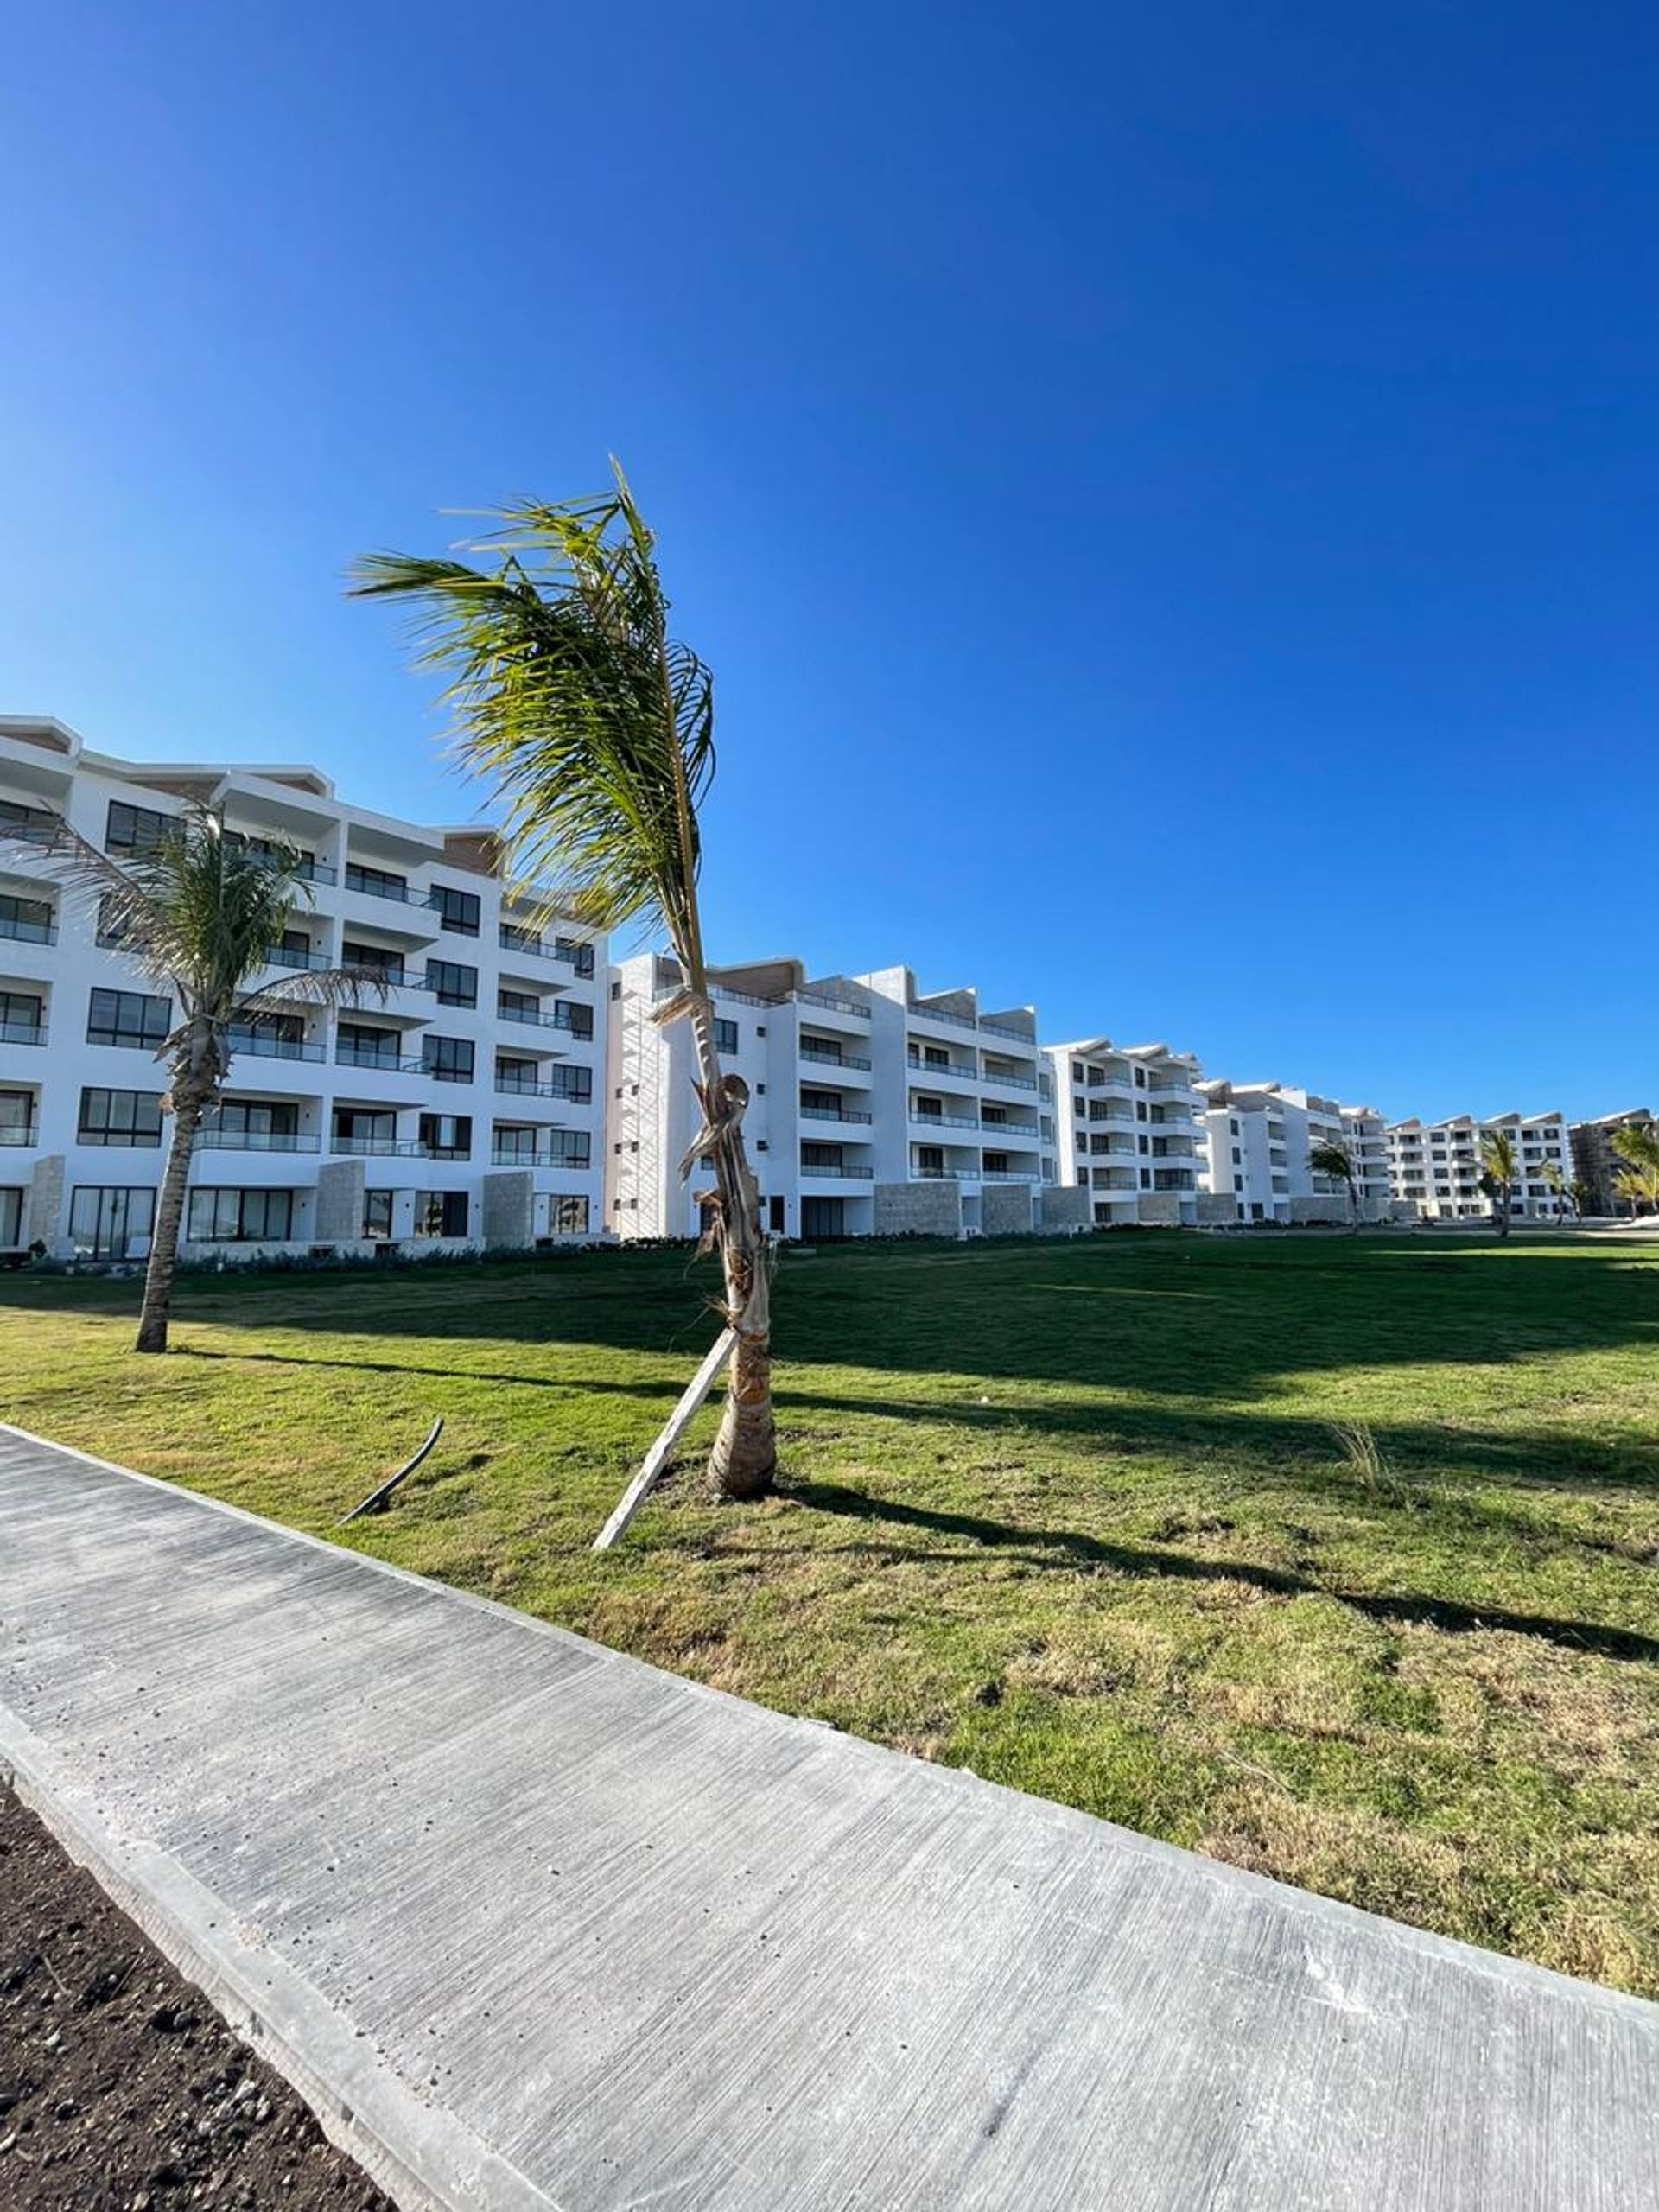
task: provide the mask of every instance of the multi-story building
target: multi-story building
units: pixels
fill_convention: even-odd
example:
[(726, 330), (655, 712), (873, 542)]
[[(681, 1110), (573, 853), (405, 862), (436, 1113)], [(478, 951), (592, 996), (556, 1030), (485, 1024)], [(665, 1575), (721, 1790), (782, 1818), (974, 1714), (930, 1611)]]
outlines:
[(1612, 1144), (1612, 1137), (1623, 1128), (1651, 1128), (1656, 1118), (1649, 1109), (1639, 1108), (1572, 1124), (1569, 1134), (1575, 1179), (1585, 1186), (1584, 1211), (1589, 1214), (1614, 1215), (1636, 1212), (1634, 1202), (1618, 1193), (1616, 1180), (1624, 1165)]
[[(709, 978), (721, 1065), (748, 1084), (744, 1133), (772, 1233), (814, 1240), (889, 1233), (1008, 1233), (1041, 1226), (1043, 1192), (1054, 1183), (1053, 1107), (1030, 1007), (983, 1014), (972, 990), (921, 995), (908, 969), (811, 978), (798, 960), (777, 959), (718, 969)], [(613, 973), (607, 1066), (606, 1222), (619, 1237), (696, 1235), (701, 1222), (697, 1194), (709, 1181), (695, 1172), (683, 1186), (677, 1169), (699, 1127), (694, 1034), (683, 1018), (663, 1026), (653, 1016), (681, 990), (681, 971), (665, 955), (646, 953), (620, 963)]]
[(1545, 1172), (1552, 1166), (1567, 1183), (1573, 1173), (1567, 1123), (1559, 1112), (1530, 1116), (1511, 1113), (1481, 1120), (1465, 1115), (1427, 1124), (1415, 1118), (1391, 1124), (1388, 1132), (1394, 1198), (1408, 1209), (1430, 1219), (1473, 1219), (1491, 1216), (1493, 1203), (1482, 1190), (1482, 1136), (1488, 1133), (1506, 1133), (1514, 1142), (1518, 1173), (1510, 1206), (1511, 1215), (1523, 1218), (1555, 1218), (1563, 1206)]
[(261, 1013), (232, 1034), (232, 1060), (221, 1109), (199, 1135), (184, 1223), (186, 1253), (531, 1244), (598, 1233), (606, 1001), (604, 943), (575, 924), (541, 925), (543, 902), (507, 886), (488, 830), (430, 828), (345, 805), (315, 767), (136, 764), (95, 753), (55, 721), (0, 720), (0, 1251), (41, 1243), (54, 1254), (123, 1260), (147, 1252), (164, 1150), (164, 1069), (155, 1055), (180, 1014), (164, 990), (137, 975), (100, 928), (95, 906), (60, 886), (42, 852), (57, 815), (117, 860), (151, 850), (189, 801), (221, 809), (227, 831), (256, 847), (278, 841), (302, 852), (307, 889), (259, 981), (348, 963), (373, 969), (381, 983), (352, 1007)]
[(1348, 1107), (1298, 1087), (1274, 1083), (1243, 1085), (1217, 1079), (1202, 1084), (1200, 1219), (1210, 1223), (1337, 1222), (1348, 1217), (1348, 1194), (1344, 1181), (1314, 1172), (1311, 1155), (1320, 1143), (1340, 1144), (1353, 1161), (1359, 1218), (1375, 1222), (1389, 1218), (1389, 1201), (1385, 1124), (1373, 1109)]
[(1102, 1036), (1047, 1048), (1055, 1096), (1058, 1175), (1061, 1185), (1084, 1195), (1077, 1225), (1192, 1224), (1198, 1219), (1200, 1116), (1205, 1105), (1197, 1058), (1161, 1043), (1123, 1047)]

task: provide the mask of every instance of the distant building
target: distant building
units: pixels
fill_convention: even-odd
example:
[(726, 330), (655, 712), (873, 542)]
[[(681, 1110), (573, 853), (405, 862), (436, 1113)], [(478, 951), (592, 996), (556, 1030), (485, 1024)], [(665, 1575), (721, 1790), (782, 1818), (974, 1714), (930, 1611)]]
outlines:
[(1656, 1118), (1649, 1109), (1639, 1108), (1573, 1124), (1569, 1131), (1574, 1178), (1588, 1187), (1583, 1210), (1591, 1214), (1612, 1215), (1636, 1211), (1631, 1201), (1618, 1195), (1615, 1181), (1623, 1164), (1611, 1141), (1620, 1128), (1651, 1128)]
[(1529, 1116), (1511, 1113), (1481, 1120), (1466, 1115), (1430, 1123), (1413, 1118), (1390, 1125), (1388, 1134), (1394, 1198), (1427, 1219), (1474, 1219), (1490, 1217), (1494, 1207), (1480, 1185), (1484, 1171), (1481, 1139), (1488, 1132), (1508, 1134), (1514, 1141), (1518, 1177), (1511, 1197), (1510, 1212), (1516, 1218), (1556, 1219), (1566, 1208), (1544, 1174), (1552, 1165), (1565, 1182), (1573, 1179), (1573, 1159), (1565, 1118), (1558, 1112)]
[(1214, 1224), (1272, 1222), (1338, 1222), (1348, 1219), (1348, 1195), (1344, 1181), (1315, 1173), (1310, 1157), (1320, 1143), (1340, 1144), (1354, 1162), (1357, 1205), (1361, 1220), (1385, 1221), (1390, 1210), (1385, 1125), (1372, 1108), (1349, 1108), (1300, 1087), (1279, 1084), (1237, 1084), (1220, 1079), (1203, 1082), (1201, 1220)]
[(1201, 1092), (1197, 1057), (1160, 1043), (1122, 1047), (1101, 1036), (1046, 1048), (1054, 1085), (1058, 1182), (1084, 1196), (1078, 1205), (1078, 1225), (1195, 1224), (1198, 1219)]

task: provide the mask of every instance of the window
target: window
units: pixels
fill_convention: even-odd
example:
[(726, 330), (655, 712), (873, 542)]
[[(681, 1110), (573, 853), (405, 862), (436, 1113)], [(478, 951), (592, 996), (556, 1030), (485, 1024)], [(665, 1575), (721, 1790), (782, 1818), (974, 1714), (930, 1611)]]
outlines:
[(558, 1065), (552, 1071), (551, 1083), (554, 1094), (574, 1103), (590, 1103), (593, 1094), (593, 1077), (591, 1070), (582, 1066)]
[(381, 1063), (396, 1065), (399, 1056), (400, 1032), (341, 1020), (339, 1025), (337, 1058), (342, 1064), (360, 1065)]
[(378, 1189), (365, 1191), (362, 1234), (365, 1238), (381, 1240), (389, 1239), (392, 1234), (392, 1191)]
[(591, 1136), (589, 1132), (580, 1130), (553, 1129), (548, 1131), (544, 1158), (544, 1164), (571, 1169), (587, 1169), (591, 1164)]
[(436, 1081), (471, 1083), (474, 1074), (474, 1046), (471, 1040), (429, 1034), (423, 1039), (423, 1058), (427, 1072)]
[(448, 961), (429, 958), (426, 969), (426, 983), (435, 994), (440, 1003), (465, 1007), (474, 1007), (477, 1003), (478, 970), (474, 967)]
[(156, 1193), (152, 1188), (77, 1186), (72, 1192), (69, 1233), (78, 1256), (101, 1259), (125, 1259), (134, 1246), (148, 1238), (152, 1229)]
[(338, 1106), (334, 1109), (333, 1146), (336, 1151), (389, 1154), (394, 1150), (396, 1141), (396, 1111), (346, 1108)]
[(112, 854), (132, 855), (153, 855), (170, 836), (178, 834), (177, 818), (167, 813), (112, 800), (109, 804), (106, 819), (105, 849)]
[(923, 1057), (925, 1065), (930, 1068), (942, 1069), (950, 1067), (949, 1053), (944, 1048), (925, 1046)]
[(23, 1145), (31, 1141), (35, 1128), (35, 1103), (33, 1092), (21, 1090), (0, 1090), (0, 1145)]
[(593, 1009), (589, 1005), (560, 999), (555, 1005), (553, 1024), (556, 1028), (565, 1030), (574, 1037), (590, 1040), (594, 1033)]
[(243, 832), (228, 830), (225, 832), (226, 842), (251, 855), (267, 861), (296, 859), (305, 874), (309, 874), (315, 868), (315, 851), (292, 847), (286, 842)]
[(137, 1090), (84, 1087), (80, 1094), (78, 1141), (84, 1145), (159, 1147), (161, 1141), (161, 1093)]
[(591, 977), (594, 975), (594, 950), (592, 944), (575, 941), (563, 938), (555, 938), (555, 957), (570, 963), (578, 976)]
[(220, 1133), (255, 1140), (249, 1148), (283, 1149), (281, 1140), (292, 1140), (298, 1133), (298, 1107), (291, 1101), (224, 1101), (213, 1124)]
[(498, 991), (498, 1013), (509, 1018), (522, 1018), (537, 1021), (540, 1014), (539, 1001), (533, 995), (516, 990), (502, 988)]
[(22, 1216), (23, 1192), (20, 1187), (0, 1188), (0, 1249), (15, 1248), (22, 1243)]
[(48, 902), (8, 894), (0, 894), (0, 938), (41, 944), (52, 942), (52, 908)]
[(171, 1001), (166, 997), (94, 988), (91, 994), (86, 1041), (92, 1043), (156, 1050), (164, 1040), (170, 1028)]
[(402, 954), (393, 949), (359, 940), (342, 939), (342, 960), (345, 965), (368, 969), (392, 983), (405, 981), (406, 971)]
[(321, 1058), (322, 1048), (304, 1044), (304, 1020), (297, 1014), (263, 1013), (251, 1015), (245, 1027), (230, 1033), (232, 1048), (274, 1057)]
[(372, 867), (348, 862), (344, 870), (345, 887), (349, 889), (398, 900), (406, 900), (408, 896), (407, 879), (401, 874)]
[(191, 1242), (226, 1243), (288, 1241), (293, 1234), (293, 1194), (290, 1191), (219, 1189), (194, 1190), (189, 1196), (188, 1236)]
[(769, 1215), (768, 1227), (772, 1234), (784, 1234), (785, 1228), (785, 1200), (781, 1195), (773, 1194), (768, 1199)]
[(463, 1237), (467, 1234), (468, 1194), (464, 1191), (440, 1192), (416, 1192), (415, 1202), (414, 1234), (419, 1237)]
[(589, 1201), (585, 1196), (557, 1196), (553, 1198), (550, 1210), (550, 1226), (552, 1233), (557, 1235), (579, 1235), (587, 1233), (589, 1222)]
[(983, 1155), (982, 1164), (985, 1172), (988, 1173), (1005, 1173), (1008, 1172), (1008, 1154), (1002, 1151), (987, 1151)]
[(48, 811), (11, 800), (0, 798), (0, 833), (23, 842), (37, 844), (50, 844), (54, 834), (54, 817)]
[(477, 894), (439, 884), (432, 888), (429, 904), (438, 913), (441, 928), (446, 931), (474, 938), (480, 934), (480, 903)]
[(433, 1158), (465, 1160), (470, 1157), (472, 1127), (471, 1116), (423, 1113), (419, 1116), (418, 1140), (423, 1153)]
[(716, 1051), (728, 1054), (735, 1053), (739, 1048), (739, 1033), (737, 1023), (728, 1018), (715, 1017), (713, 1022), (714, 1039)]

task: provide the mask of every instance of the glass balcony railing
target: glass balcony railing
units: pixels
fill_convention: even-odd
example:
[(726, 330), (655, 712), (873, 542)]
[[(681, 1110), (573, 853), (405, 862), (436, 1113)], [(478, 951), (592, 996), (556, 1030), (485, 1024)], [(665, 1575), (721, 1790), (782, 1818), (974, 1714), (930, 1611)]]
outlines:
[(818, 1065), (844, 1067), (868, 1072), (872, 1065), (869, 1059), (817, 1046), (808, 1042), (803, 1042), (799, 1047), (799, 1058)]
[(38, 1139), (38, 1125), (32, 1121), (19, 1122), (0, 1122), (0, 1147), (27, 1147), (35, 1146)]
[(317, 1135), (292, 1132), (225, 1129), (203, 1126), (196, 1140), (200, 1147), (273, 1154), (315, 1154), (321, 1150), (321, 1140)]
[(0, 938), (24, 943), (50, 945), (57, 943), (57, 929), (51, 921), (0, 915)]
[(47, 1024), (41, 1023), (0, 1022), (0, 1044), (11, 1044), (23, 1046), (45, 1046), (48, 1037)]
[(873, 1179), (873, 1169), (867, 1166), (816, 1163), (803, 1160), (799, 1171), (802, 1179), (822, 1178), (842, 1179)]
[(226, 1033), (226, 1042), (232, 1052), (242, 1052), (251, 1056), (306, 1062), (321, 1062), (326, 1058), (323, 1046), (253, 1031), (233, 1027)]
[(874, 1119), (871, 1112), (803, 1107), (798, 1109), (799, 1118), (823, 1122), (855, 1124), (870, 1124)]

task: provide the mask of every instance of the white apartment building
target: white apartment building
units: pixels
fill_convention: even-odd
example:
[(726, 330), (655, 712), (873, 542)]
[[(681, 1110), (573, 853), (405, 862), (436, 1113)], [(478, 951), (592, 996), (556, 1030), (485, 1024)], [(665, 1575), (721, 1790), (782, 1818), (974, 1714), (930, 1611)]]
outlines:
[(1323, 1142), (1341, 1143), (1353, 1160), (1360, 1218), (1370, 1221), (1387, 1220), (1390, 1207), (1386, 1124), (1373, 1108), (1348, 1107), (1297, 1086), (1272, 1083), (1239, 1085), (1219, 1078), (1199, 1085), (1205, 1103), (1201, 1119), (1203, 1164), (1199, 1218), (1210, 1224), (1339, 1222), (1348, 1218), (1348, 1195), (1343, 1180), (1317, 1174), (1310, 1165), (1312, 1152)]
[[(909, 1232), (943, 1235), (1026, 1232), (1044, 1224), (1044, 1198), (1055, 1179), (1053, 1104), (1031, 1007), (982, 1013), (974, 990), (921, 995), (908, 968), (811, 978), (799, 960), (779, 958), (717, 969), (710, 978), (722, 1065), (748, 1084), (745, 1135), (772, 1234), (812, 1240)], [(696, 1236), (700, 1224), (696, 1194), (710, 1179), (696, 1172), (682, 1185), (677, 1165), (696, 1135), (695, 1039), (686, 1020), (662, 1027), (652, 1016), (680, 989), (680, 969), (667, 956), (646, 952), (613, 969), (607, 1054), (606, 1224), (620, 1238)]]
[(1046, 1048), (1055, 1084), (1058, 1180), (1077, 1195), (1074, 1225), (1195, 1224), (1198, 1217), (1200, 1115), (1205, 1105), (1197, 1058), (1161, 1043), (1122, 1047), (1103, 1036)]
[(1504, 1132), (1514, 1141), (1519, 1173), (1510, 1211), (1516, 1217), (1554, 1218), (1560, 1208), (1542, 1172), (1552, 1163), (1567, 1182), (1573, 1174), (1568, 1127), (1559, 1112), (1529, 1116), (1511, 1113), (1481, 1120), (1466, 1115), (1430, 1123), (1414, 1118), (1391, 1124), (1388, 1132), (1393, 1191), (1395, 1199), (1413, 1213), (1432, 1219), (1474, 1219), (1490, 1217), (1493, 1205), (1481, 1190), (1481, 1138), (1485, 1132)]
[(72, 730), (50, 719), (0, 719), (0, 1254), (41, 1243), (54, 1255), (138, 1258), (147, 1251), (165, 1148), (157, 1046), (178, 1019), (173, 1003), (126, 965), (83, 895), (65, 891), (32, 849), (45, 845), (57, 814), (117, 860), (144, 852), (192, 799), (222, 808), (228, 830), (254, 843), (282, 840), (303, 852), (312, 904), (299, 903), (264, 976), (355, 963), (376, 968), (386, 987), (353, 1009), (263, 1014), (237, 1033), (222, 1109), (199, 1136), (184, 1224), (186, 1255), (531, 1245), (600, 1233), (606, 968), (604, 943), (575, 925), (538, 930), (537, 902), (509, 889), (487, 829), (425, 827), (343, 804), (327, 776), (311, 766), (136, 764), (92, 752)]

